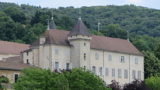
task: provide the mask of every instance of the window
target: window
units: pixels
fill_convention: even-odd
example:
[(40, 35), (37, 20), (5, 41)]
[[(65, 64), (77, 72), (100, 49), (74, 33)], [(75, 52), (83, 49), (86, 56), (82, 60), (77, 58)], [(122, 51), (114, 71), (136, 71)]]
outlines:
[(115, 77), (115, 69), (112, 69), (112, 77)]
[(94, 66), (92, 66), (92, 72), (96, 74), (96, 67)]
[(97, 61), (99, 58), (99, 54), (97, 53), (95, 53), (95, 57)]
[(108, 76), (109, 76), (109, 69), (107, 68), (105, 68), (105, 75)]
[(138, 71), (138, 79), (141, 80), (141, 71)]
[(84, 70), (86, 70), (86, 66), (84, 66)]
[(29, 60), (27, 58), (26, 63), (29, 64)]
[(20, 74), (14, 74), (14, 81), (17, 82), (19, 75)]
[(59, 50), (57, 49), (55, 49), (55, 54), (58, 55), (59, 54)]
[(132, 79), (136, 79), (136, 71), (134, 70), (132, 70)]
[(138, 58), (136, 56), (135, 60), (135, 64), (138, 64)]
[(66, 63), (66, 70), (70, 70), (70, 64), (68, 63)]
[(124, 55), (123, 57), (122, 55), (120, 60), (122, 60), (120, 62), (124, 63), (125, 61)]
[(86, 53), (84, 53), (84, 60), (86, 60)]
[(111, 61), (112, 61), (112, 55), (108, 55), (108, 60)]
[(100, 66), (99, 71), (100, 76), (102, 76), (102, 66), (101, 68)]
[(55, 70), (58, 70), (59, 68), (59, 62), (55, 62)]
[(120, 69), (118, 69), (118, 78), (122, 78), (122, 70)]
[(128, 77), (128, 70), (126, 68), (124, 71), (124, 78), (127, 79)]
[(86, 43), (84, 43), (84, 46), (86, 46)]

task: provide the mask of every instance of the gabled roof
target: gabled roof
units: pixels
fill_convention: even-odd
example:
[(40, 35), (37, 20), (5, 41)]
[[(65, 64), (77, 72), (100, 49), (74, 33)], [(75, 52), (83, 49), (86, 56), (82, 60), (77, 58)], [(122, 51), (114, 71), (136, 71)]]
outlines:
[(0, 41), (0, 54), (14, 54), (18, 55), (19, 54), (23, 51), (29, 49), (29, 46), (31, 46), (27, 44), (23, 44), (12, 42), (4, 41)]
[[(91, 44), (90, 44), (92, 49), (104, 50), (114, 52), (116, 52), (130, 54), (139, 55), (143, 55), (132, 43), (127, 40), (116, 38), (107, 37), (101, 36), (92, 35)], [(44, 36), (46, 37), (46, 41), (45, 44), (54, 44), (63, 45), (70, 46), (68, 39), (68, 34), (70, 33), (69, 31), (59, 30), (49, 30), (45, 32)], [(32, 46), (40, 45), (39, 44), (38, 40), (37, 42), (35, 42)]]
[(81, 19), (82, 18), (79, 18), (77, 23), (75, 25), (73, 29), (69, 34), (69, 36), (74, 36), (79, 35), (90, 36), (91, 35), (88, 30), (87, 27), (86, 27)]
[(21, 58), (19, 57), (21, 56), (15, 56), (17, 57), (12, 57), (4, 59), (1, 61), (0, 62), (0, 70), (14, 70), (18, 71), (23, 69), (26, 68), (35, 67), (28, 64), (24, 64)]

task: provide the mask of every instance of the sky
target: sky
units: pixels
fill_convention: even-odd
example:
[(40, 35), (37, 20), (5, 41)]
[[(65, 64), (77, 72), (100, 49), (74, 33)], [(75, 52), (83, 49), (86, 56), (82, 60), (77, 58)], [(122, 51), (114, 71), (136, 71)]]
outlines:
[(64, 7), (73, 6), (77, 8), (84, 6), (99, 6), (114, 5), (120, 5), (133, 4), (137, 6), (142, 6), (150, 8), (159, 9), (160, 9), (160, 0), (0, 0), (0, 2), (13, 2), (17, 4), (26, 4), (38, 6), (52, 8)]

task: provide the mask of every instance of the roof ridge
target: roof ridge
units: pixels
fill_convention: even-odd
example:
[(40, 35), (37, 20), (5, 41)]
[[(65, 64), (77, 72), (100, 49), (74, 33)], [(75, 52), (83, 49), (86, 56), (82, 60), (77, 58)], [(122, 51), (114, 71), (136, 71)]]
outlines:
[[(122, 40), (127, 41), (127, 39), (116, 38), (107, 36), (102, 36), (91, 34), (91, 36), (103, 37), (107, 38), (118, 39)], [(58, 29), (55, 29), (55, 31), (62, 31), (70, 33), (71, 31), (62, 30)]]
[(0, 40), (0, 42), (3, 42), (16, 44), (26, 45), (30, 46), (30, 44), (18, 43), (19, 42), (7, 41)]

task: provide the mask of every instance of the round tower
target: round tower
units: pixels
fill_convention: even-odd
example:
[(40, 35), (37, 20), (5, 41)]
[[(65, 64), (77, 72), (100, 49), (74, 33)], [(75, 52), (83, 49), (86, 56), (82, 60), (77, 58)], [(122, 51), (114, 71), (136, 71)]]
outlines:
[(81, 19), (82, 18), (79, 18), (72, 31), (69, 33), (68, 38), (69, 42), (71, 46), (71, 60), (72, 66), (73, 68), (82, 67), (88, 69), (90, 68), (90, 47), (91, 35)]

